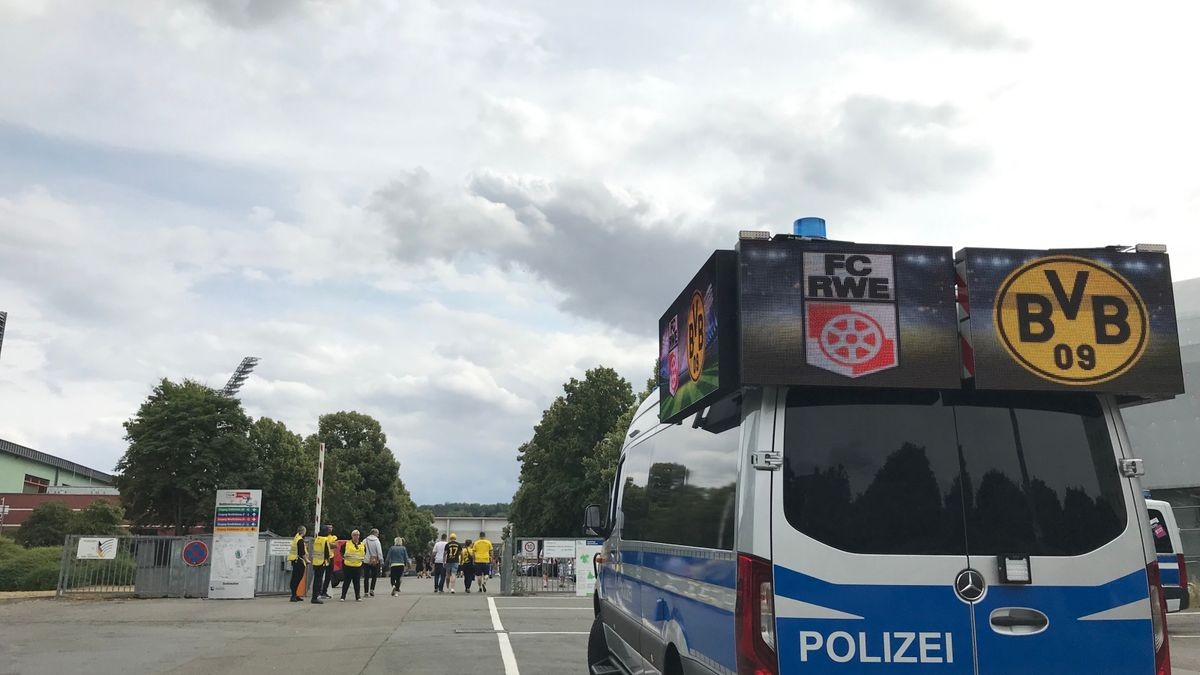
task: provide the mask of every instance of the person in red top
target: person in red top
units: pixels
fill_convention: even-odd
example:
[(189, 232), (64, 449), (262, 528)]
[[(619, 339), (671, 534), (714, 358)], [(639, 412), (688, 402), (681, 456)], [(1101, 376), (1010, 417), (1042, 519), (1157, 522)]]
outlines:
[[(332, 564), (330, 568), (330, 573), (325, 577), (324, 586), (321, 596), (326, 599), (332, 599), (328, 592), (328, 588), (336, 575), (338, 578), (338, 584), (343, 574), (343, 554), (344, 540), (336, 540), (331, 547), (331, 552)], [(331, 529), (330, 536), (336, 536)]]

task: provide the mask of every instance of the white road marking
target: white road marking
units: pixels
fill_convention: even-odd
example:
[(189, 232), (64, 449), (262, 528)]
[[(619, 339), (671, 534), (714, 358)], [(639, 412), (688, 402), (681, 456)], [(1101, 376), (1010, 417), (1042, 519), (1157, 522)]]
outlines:
[(506, 611), (511, 610), (526, 610), (549, 611), (562, 611), (566, 610), (577, 611), (592, 611), (593, 607), (540, 607), (518, 606), (510, 606), (500, 605), (499, 608)]
[(588, 635), (588, 631), (510, 631), (509, 635)]
[(498, 640), (505, 672), (505, 675), (519, 675), (519, 670), (509, 637), (504, 631), (494, 599), (489, 596), (488, 599), (489, 611), (494, 629), (501, 632), (497, 633)]

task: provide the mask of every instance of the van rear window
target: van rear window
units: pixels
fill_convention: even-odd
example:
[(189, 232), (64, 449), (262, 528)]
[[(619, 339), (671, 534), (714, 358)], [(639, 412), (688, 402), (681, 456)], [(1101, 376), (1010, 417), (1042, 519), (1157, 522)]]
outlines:
[(880, 391), (794, 389), (789, 394), (785, 428), (784, 499), (785, 517), (797, 530), (838, 549), (856, 553), (946, 555), (969, 553), (983, 555), (1012, 554), (1067, 556), (1089, 552), (1115, 538), (1125, 528), (1126, 518), (1119, 474), (1099, 401), (1094, 396), (886, 390)]

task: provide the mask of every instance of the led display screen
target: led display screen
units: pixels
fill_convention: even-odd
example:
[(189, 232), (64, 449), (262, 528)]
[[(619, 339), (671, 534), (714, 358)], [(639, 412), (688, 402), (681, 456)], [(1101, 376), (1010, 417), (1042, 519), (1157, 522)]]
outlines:
[(713, 403), (727, 392), (737, 388), (736, 317), (736, 254), (732, 251), (715, 251), (659, 321), (660, 350), (659, 359), (660, 419), (665, 422), (674, 422)]
[(794, 239), (742, 241), (739, 246), (739, 275), (741, 378), (743, 384), (928, 388), (959, 388), (961, 380), (953, 256), (950, 247), (877, 245)]
[(966, 287), (962, 295), (964, 316), (962, 328), (966, 365), (978, 389), (1053, 390), (1089, 391), (1140, 396), (1171, 396), (1184, 390), (1169, 258), (1165, 253), (1130, 253), (1109, 249), (1061, 250), (1030, 250), (965, 248), (955, 256), (959, 277)]

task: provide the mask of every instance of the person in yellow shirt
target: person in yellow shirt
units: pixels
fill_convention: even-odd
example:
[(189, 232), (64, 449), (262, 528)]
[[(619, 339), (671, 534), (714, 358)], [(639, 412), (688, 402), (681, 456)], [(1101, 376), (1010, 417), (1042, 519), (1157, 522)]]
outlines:
[(313, 591), (311, 602), (315, 604), (323, 604), (320, 598), (326, 591), (326, 575), (331, 574), (332, 556), (331, 548), (336, 538), (332, 536), (331, 525), (323, 525), (319, 534), (315, 537), (313, 542), (312, 561), (314, 576), (312, 587)]
[(305, 526), (300, 526), (291, 543), (287, 559), (292, 564), (290, 584), (291, 594), (290, 602), (302, 602), (303, 598), (297, 596), (298, 588), (304, 575), (308, 558), (304, 539), (306, 532)]
[(351, 532), (351, 539), (345, 543), (345, 548), (343, 552), (343, 562), (345, 577), (342, 584), (341, 602), (345, 601), (351, 583), (353, 583), (355, 598), (356, 602), (361, 601), (361, 595), (360, 588), (362, 568), (366, 559), (366, 543), (360, 540), (360, 531), (356, 529)]
[(479, 537), (473, 544), (474, 559), (476, 577), (478, 581), (478, 587), (480, 592), (486, 593), (486, 584), (491, 575), (491, 567), (493, 547), (492, 542), (486, 538), (486, 532), (480, 532)]

